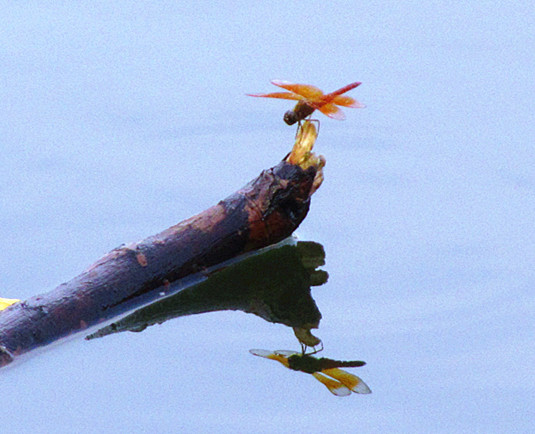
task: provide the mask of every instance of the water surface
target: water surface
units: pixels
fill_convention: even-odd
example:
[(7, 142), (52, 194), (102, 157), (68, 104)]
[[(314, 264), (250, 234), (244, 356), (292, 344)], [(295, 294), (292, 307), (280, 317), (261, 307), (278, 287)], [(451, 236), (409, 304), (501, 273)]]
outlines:
[(90, 341), (77, 340), (57, 347), (0, 374), (4, 432), (128, 431), (133, 432), (286, 432), (530, 432), (535, 408), (534, 362), (535, 200), (533, 102), (533, 7), (531, 2), (427, 3), (273, 2), (252, 6), (250, 2), (183, 4), (164, 2), (152, 5), (41, 3), (0, 5), (4, 23), (0, 32), (1, 85), (0, 230), (4, 244), (0, 272), (0, 296), (26, 298), (72, 278), (113, 247), (151, 235), (216, 203), (281, 159), (291, 147), (295, 130), (281, 122), (288, 103), (244, 97), (245, 93), (274, 91), (268, 80), (275, 78), (316, 84), (328, 92), (355, 80), (364, 84), (350, 93), (368, 106), (363, 110), (347, 110), (345, 123), (323, 118), (316, 150), (326, 156), (325, 183), (315, 195), (310, 213), (298, 232), (301, 239), (324, 244), (330, 281), (312, 291), (323, 318), (317, 334), (325, 341), (325, 356), (368, 361), (358, 372), (373, 390), (373, 395), (336, 398), (311, 378), (249, 355), (249, 348), (298, 349), (297, 341), (289, 329), (241, 312), (218, 312), (176, 319), (138, 334), (122, 333)]

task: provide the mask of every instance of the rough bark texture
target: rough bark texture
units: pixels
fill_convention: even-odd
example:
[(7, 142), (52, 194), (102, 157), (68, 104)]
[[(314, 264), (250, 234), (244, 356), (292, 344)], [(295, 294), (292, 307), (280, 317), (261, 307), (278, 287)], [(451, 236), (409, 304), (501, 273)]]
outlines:
[(321, 318), (321, 314), (311, 295), (311, 287), (322, 285), (328, 280), (328, 273), (317, 268), (325, 264), (325, 253), (322, 245), (314, 242), (303, 242), (299, 241), (294, 244), (287, 244), (269, 249), (231, 263), (227, 261), (223, 267), (214, 269), (205, 280), (187, 287), (170, 296), (141, 308), (87, 336), (88, 340), (126, 331), (140, 332), (153, 325), (163, 323), (172, 319), (184, 316), (224, 310), (238, 310), (256, 315), (267, 321), (305, 330), (318, 327)]
[(297, 166), (283, 161), (275, 167), (266, 171), (243, 188), (211, 208), (160, 233), (136, 243), (120, 246), (103, 257), (77, 277), (49, 292), (12, 305), (0, 313), (0, 366), (7, 365), (17, 356), (79, 331), (115, 317), (120, 314), (159, 298), (162, 294), (167, 294), (178, 281), (245, 252), (271, 245), (291, 235), (305, 217), (309, 208), (310, 196), (317, 186), (313, 187), (315, 176), (322, 168), (313, 165), (304, 170)]

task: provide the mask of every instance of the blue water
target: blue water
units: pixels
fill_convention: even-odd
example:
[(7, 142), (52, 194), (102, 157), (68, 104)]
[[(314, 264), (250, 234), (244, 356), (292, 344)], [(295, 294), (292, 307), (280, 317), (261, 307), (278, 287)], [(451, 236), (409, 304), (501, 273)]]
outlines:
[(139, 334), (123, 333), (91, 341), (71, 341), (0, 373), (2, 432), (274, 432), (531, 432), (535, 405), (533, 329), (535, 325), (535, 162), (533, 21), (535, 9), (531, 2), (296, 2), (225, 2), (128, 4), (97, 1), (82, 5), (68, 2), (0, 3), (3, 24), (0, 33), (0, 234), (3, 244), (0, 266), (0, 297), (25, 298), (50, 289), (76, 275), (113, 247), (151, 235), (218, 202), (288, 153), (295, 131), (280, 120), (289, 102), (248, 98), (244, 93), (276, 91), (268, 80), (275, 78), (315, 84), (328, 92), (356, 80), (364, 83), (350, 94), (366, 104), (366, 109), (346, 109), (346, 122), (323, 118), (316, 150), (326, 156), (325, 181), (297, 235), (324, 244), (330, 280), (312, 292), (324, 317), (317, 333), (324, 341), (326, 357), (367, 360), (358, 373), (373, 390), (373, 395), (336, 398), (311, 378), (249, 355), (249, 348), (298, 349), (291, 330), (240, 312), (221, 312), (178, 319)]

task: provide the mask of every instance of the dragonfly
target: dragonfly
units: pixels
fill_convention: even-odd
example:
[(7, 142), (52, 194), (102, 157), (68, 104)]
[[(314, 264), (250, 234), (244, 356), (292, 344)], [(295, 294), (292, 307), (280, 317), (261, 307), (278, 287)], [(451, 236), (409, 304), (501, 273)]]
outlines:
[(357, 82), (351, 83), (335, 91), (325, 95), (322, 90), (314, 86), (306, 84), (296, 84), (282, 80), (272, 80), (271, 83), (288, 91), (289, 92), (278, 92), (263, 94), (247, 94), (248, 96), (273, 98), (293, 100), (298, 101), (295, 107), (285, 113), (283, 119), (289, 126), (302, 121), (311, 116), (314, 111), (318, 110), (330, 118), (341, 120), (345, 119), (344, 113), (338, 106), (357, 108), (362, 108), (365, 106), (353, 98), (343, 94), (359, 86), (362, 82)]
[(352, 392), (360, 394), (367, 394), (372, 393), (370, 389), (362, 379), (339, 368), (342, 367), (359, 367), (367, 364), (363, 361), (343, 361), (326, 358), (316, 358), (309, 354), (304, 354), (289, 350), (279, 350), (273, 351), (258, 349), (251, 349), (250, 353), (257, 356), (277, 361), (290, 369), (310, 374), (320, 382), (327, 387), (330, 392), (337, 396), (348, 396)]

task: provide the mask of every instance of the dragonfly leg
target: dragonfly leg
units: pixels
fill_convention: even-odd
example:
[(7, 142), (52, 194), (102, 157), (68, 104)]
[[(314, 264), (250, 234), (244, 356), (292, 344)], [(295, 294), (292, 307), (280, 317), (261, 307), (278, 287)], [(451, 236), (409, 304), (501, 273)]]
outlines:
[(309, 118), (307, 120), (310, 122), (316, 123), (317, 125), (317, 134), (319, 134), (320, 127), (320, 123), (319, 119), (312, 119), (309, 115)]
[[(309, 355), (313, 355), (320, 352), (324, 350), (323, 342), (319, 340), (319, 343), (313, 346), (308, 346), (302, 342), (300, 342), (301, 350), (301, 354), (309, 356)], [(312, 351), (308, 352), (307, 351), (308, 348), (312, 348)], [(315, 348), (318, 347), (320, 348)]]
[[(310, 347), (314, 350), (311, 352), (307, 353), (307, 355), (312, 355), (317, 353), (323, 351), (324, 347), (323, 344), (324, 343), (320, 340), (318, 344), (312, 347)], [(319, 347), (317, 350), (316, 347)], [(302, 353), (305, 354), (305, 352)], [(305, 348), (306, 350), (306, 345)]]
[[(317, 128), (316, 129), (317, 133), (319, 133), (320, 125), (320, 121), (317, 119), (311, 119), (311, 117), (309, 116), (303, 121), (308, 122), (312, 122), (317, 124)], [(296, 131), (295, 138), (296, 139), (299, 133), (299, 132), (302, 128), (302, 122), (304, 122), (300, 120), (299, 122), (298, 120), (298, 126)]]

